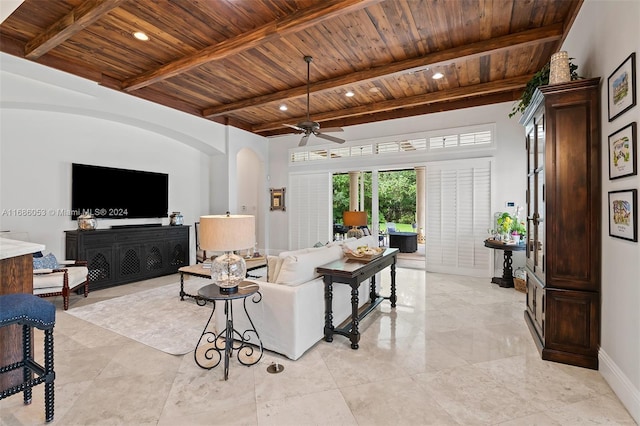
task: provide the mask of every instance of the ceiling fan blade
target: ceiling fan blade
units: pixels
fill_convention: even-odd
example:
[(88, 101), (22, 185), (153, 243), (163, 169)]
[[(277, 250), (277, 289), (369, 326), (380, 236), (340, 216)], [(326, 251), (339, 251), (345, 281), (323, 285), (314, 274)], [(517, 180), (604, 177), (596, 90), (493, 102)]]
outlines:
[(321, 128), (322, 132), (324, 133), (339, 132), (343, 132), (344, 130), (340, 127), (330, 127), (326, 128)]
[(320, 138), (324, 139), (337, 143), (341, 144), (345, 142), (345, 140), (335, 137), (318, 132), (314, 134)]
[(306, 133), (301, 139), (298, 146), (301, 147), (306, 145), (310, 136), (310, 133)]
[(304, 132), (306, 130), (302, 128), (295, 125), (288, 124), (284, 123), (283, 125), (287, 127), (293, 128), (294, 129), (300, 132)]

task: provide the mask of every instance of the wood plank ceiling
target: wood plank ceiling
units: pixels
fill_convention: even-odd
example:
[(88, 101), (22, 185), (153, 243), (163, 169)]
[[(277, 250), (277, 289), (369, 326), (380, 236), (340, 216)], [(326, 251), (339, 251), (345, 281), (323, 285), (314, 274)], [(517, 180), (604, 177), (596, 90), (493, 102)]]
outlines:
[[(350, 125), (508, 101), (517, 100), (528, 80), (556, 53), (582, 4), (581, 0), (170, 0), (27, 0), (0, 25), (0, 50), (95, 81), (101, 85), (202, 117), (267, 136), (293, 132), (284, 123), (294, 124), (307, 119), (307, 64), (303, 58), (306, 54), (314, 57), (310, 67), (310, 117), (324, 128)], [(138, 30), (148, 34), (149, 41), (139, 41), (131, 35)], [(435, 73), (444, 74), (441, 79), (433, 79)], [(348, 90), (355, 94), (351, 97), (344, 96)]]

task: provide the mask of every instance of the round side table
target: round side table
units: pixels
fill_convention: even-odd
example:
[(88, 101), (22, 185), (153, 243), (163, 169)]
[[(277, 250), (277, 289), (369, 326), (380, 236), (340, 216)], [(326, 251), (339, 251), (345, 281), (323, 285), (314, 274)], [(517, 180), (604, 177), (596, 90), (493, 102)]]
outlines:
[[(254, 303), (259, 303), (262, 298), (258, 285), (244, 280), (239, 284), (237, 292), (233, 293), (222, 292), (220, 287), (215, 284), (206, 285), (198, 290), (198, 296), (200, 300), (211, 301), (213, 306), (211, 315), (196, 346), (194, 353), (194, 359), (197, 365), (205, 369), (216, 368), (224, 358), (224, 379), (228, 380), (229, 361), (235, 351), (238, 360), (242, 365), (250, 366), (259, 362), (263, 354), (262, 342), (247, 310), (247, 299)], [(240, 332), (233, 327), (233, 302), (237, 299), (242, 300), (245, 313), (252, 327)], [(218, 333), (209, 330), (216, 307), (216, 302), (224, 302), (225, 323)]]
[(512, 263), (512, 252), (525, 250), (525, 244), (509, 244), (502, 241), (498, 241), (491, 239), (484, 240), (485, 247), (496, 249), (503, 250), (504, 254), (503, 269), (503, 273), (502, 277), (493, 277), (491, 282), (497, 284), (501, 287), (509, 288), (514, 287)]

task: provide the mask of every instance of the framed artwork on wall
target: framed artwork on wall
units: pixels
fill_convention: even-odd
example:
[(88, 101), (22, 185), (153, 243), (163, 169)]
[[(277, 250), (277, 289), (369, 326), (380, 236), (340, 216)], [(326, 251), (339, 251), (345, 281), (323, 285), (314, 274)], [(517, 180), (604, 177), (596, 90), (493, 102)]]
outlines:
[(635, 65), (635, 51), (629, 56), (623, 62), (608, 78), (608, 121), (611, 121), (631, 108), (636, 105), (636, 88)]
[(286, 211), (285, 202), (285, 188), (270, 188), (270, 199), (271, 197), (270, 209), (271, 211), (275, 210), (279, 210)]
[(609, 179), (615, 179), (637, 174), (637, 126), (635, 121), (608, 136), (609, 160)]
[(613, 237), (627, 240), (637, 242), (638, 238), (637, 221), (638, 221), (637, 204), (637, 189), (630, 189), (628, 190), (610, 191), (608, 203), (609, 209), (609, 235)]

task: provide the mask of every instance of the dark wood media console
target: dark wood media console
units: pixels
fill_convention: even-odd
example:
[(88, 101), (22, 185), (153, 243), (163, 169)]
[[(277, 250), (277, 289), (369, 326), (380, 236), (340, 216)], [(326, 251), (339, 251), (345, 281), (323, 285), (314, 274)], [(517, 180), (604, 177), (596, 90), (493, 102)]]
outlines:
[(66, 231), (66, 258), (72, 260), (86, 260), (89, 268), (90, 289), (93, 290), (170, 274), (177, 273), (179, 268), (189, 264), (189, 226), (129, 227), (107, 229)]

